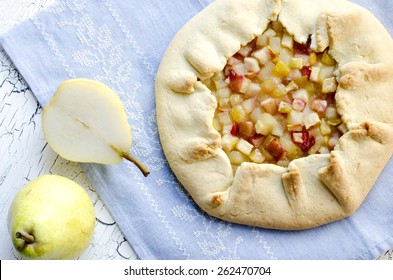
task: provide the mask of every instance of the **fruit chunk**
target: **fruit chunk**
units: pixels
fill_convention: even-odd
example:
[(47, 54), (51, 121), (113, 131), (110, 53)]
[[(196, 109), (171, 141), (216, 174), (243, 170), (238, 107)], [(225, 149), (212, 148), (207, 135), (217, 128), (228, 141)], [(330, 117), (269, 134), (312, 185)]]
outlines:
[(291, 104), (290, 104), (286, 102), (282, 101), (279, 103), (278, 112), (283, 113), (287, 113), (291, 112), (292, 108)]
[(329, 78), (327, 78), (323, 80), (322, 88), (322, 92), (325, 93), (335, 92), (337, 89), (337, 82), (335, 78), (333, 77)]
[(261, 145), (264, 141), (266, 137), (267, 136), (265, 136), (261, 134), (256, 134), (254, 135), (249, 138), (248, 139), (249, 142), (256, 148), (260, 147)]
[(312, 67), (311, 68), (311, 72), (308, 76), (309, 78), (309, 80), (314, 81), (318, 81), (320, 72), (321, 71), (320, 67), (314, 66)]
[(100, 82), (86, 79), (73, 79), (64, 82), (60, 85), (54, 95), (45, 107), (43, 111), (42, 120), (43, 129), (45, 137), (50, 147), (62, 157), (69, 160), (79, 162), (91, 162), (103, 164), (119, 164), (124, 158), (134, 163), (146, 177), (149, 173), (148, 169), (128, 152), (132, 143), (132, 135), (122, 103), (115, 93), (108, 87)]
[(277, 139), (274, 138), (267, 144), (265, 148), (273, 157), (276, 161), (278, 161), (284, 156), (286, 152), (280, 144)]
[(292, 110), (291, 110), (288, 115), (287, 119), (287, 123), (291, 125), (301, 125), (303, 121), (303, 113), (298, 111)]
[(250, 155), (251, 152), (253, 148), (253, 145), (246, 141), (247, 140), (241, 139), (240, 139), (236, 146), (237, 149), (241, 152), (246, 155)]
[(258, 61), (254, 58), (249, 57), (245, 57), (244, 60), (245, 66), (248, 71), (248, 72), (255, 73), (259, 72), (260, 71), (260, 67)]
[(242, 104), (243, 109), (245, 110), (246, 114), (252, 113), (256, 107), (257, 108), (259, 105), (259, 103), (257, 98), (248, 98), (250, 99), (246, 99)]
[(255, 133), (255, 128), (253, 122), (249, 121), (245, 121), (247, 122), (240, 122), (238, 125), (238, 135), (243, 138), (246, 139), (254, 135)]
[(229, 86), (232, 90), (236, 92), (244, 93), (246, 92), (251, 81), (242, 75), (238, 74), (233, 70), (230, 70), (229, 75), (229, 77), (230, 81)]
[(271, 133), (276, 125), (277, 125), (277, 121), (274, 117), (267, 113), (263, 113), (258, 120), (255, 125), (256, 131), (258, 134), (267, 135)]
[(322, 119), (320, 129), (322, 135), (327, 135), (331, 134), (332, 130), (330, 125), (324, 120), (326, 119)]
[(295, 99), (299, 99), (305, 101), (303, 102), (308, 102), (309, 98), (309, 96), (308, 92), (304, 89), (300, 89), (292, 93), (292, 97)]
[(238, 123), (236, 122), (235, 121), (232, 125), (232, 127), (230, 131), (230, 133), (232, 136), (236, 136), (238, 135), (239, 127)]
[(308, 131), (303, 131), (299, 132), (293, 132), (291, 133), (292, 137), (292, 141), (297, 144), (298, 144), (300, 148), (304, 151), (308, 151), (315, 143), (315, 138), (311, 136), (310, 138), (310, 135)]
[(322, 115), (325, 113), (328, 103), (326, 100), (318, 99), (314, 99), (310, 107), (311, 109), (312, 110)]
[(254, 58), (258, 59), (258, 60), (261, 65), (265, 65), (275, 57), (275, 55), (271, 48), (267, 47), (265, 47), (261, 49), (256, 51), (251, 54)]
[(241, 165), (242, 162), (248, 161), (248, 157), (242, 153), (234, 150), (228, 153), (228, 157), (231, 163), (231, 164), (236, 165)]
[(269, 113), (270, 115), (274, 115), (278, 110), (278, 103), (276, 99), (272, 98), (267, 98), (261, 102), (261, 106), (265, 112)]
[(294, 58), (294, 57), (290, 59), (288, 67), (289, 66), (290, 68), (297, 69), (302, 69), (303, 67), (302, 59), (300, 58)]
[(261, 91), (261, 85), (259, 83), (251, 82), (248, 87), (247, 91), (245, 93), (246, 96), (250, 97), (254, 97), (258, 95)]
[(237, 105), (231, 109), (230, 114), (234, 122), (241, 122), (246, 120), (246, 113), (244, 109), (241, 105)]
[(332, 66), (336, 64), (335, 60), (329, 55), (327, 51), (325, 51), (322, 56), (322, 60), (321, 58), (322, 63), (326, 64), (327, 65)]
[(281, 41), (281, 45), (289, 49), (292, 49), (294, 44), (294, 42), (293, 37), (288, 34), (289, 33), (284, 33)]
[(312, 72), (311, 68), (308, 66), (303, 66), (303, 68), (301, 70), (302, 75), (305, 76), (306, 76), (309, 80)]
[(256, 163), (263, 163), (265, 161), (265, 157), (263, 155), (260, 151), (261, 150), (255, 149), (251, 152), (250, 156), (249, 156), (252, 161)]
[(320, 123), (320, 119), (317, 113), (313, 112), (313, 113), (308, 114), (303, 117), (303, 122), (305, 126), (306, 129), (308, 129), (315, 125), (319, 124)]
[(225, 152), (229, 152), (233, 150), (238, 142), (239, 140), (239, 138), (230, 134), (226, 134), (222, 137), (221, 141), (221, 145), (223, 149)]
[(296, 98), (294, 98), (292, 102), (292, 108), (297, 111), (303, 111), (304, 107), (305, 109), (306, 103), (304, 100)]
[(284, 78), (288, 76), (290, 74), (291, 70), (289, 66), (284, 63), (284, 62), (280, 60), (276, 65), (273, 70), (273, 74), (279, 77)]

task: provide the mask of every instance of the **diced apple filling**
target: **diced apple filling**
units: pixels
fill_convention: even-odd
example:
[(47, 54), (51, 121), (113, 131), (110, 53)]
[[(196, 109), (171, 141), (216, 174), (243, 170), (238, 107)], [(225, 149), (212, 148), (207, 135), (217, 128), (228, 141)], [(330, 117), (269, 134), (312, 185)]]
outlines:
[(221, 133), (222, 139), (221, 143), (223, 150), (227, 153), (231, 163), (235, 168), (245, 161), (260, 163), (270, 163), (286, 166), (294, 159), (317, 153), (329, 153), (337, 143), (342, 134), (347, 132), (346, 126), (342, 121), (335, 107), (335, 95), (338, 84), (335, 74), (337, 69), (337, 62), (329, 55), (329, 48), (322, 53), (317, 53), (311, 50), (308, 42), (303, 44), (296, 42), (279, 21), (271, 23), (265, 32), (243, 47), (232, 57), (228, 59), (226, 67), (204, 83), (209, 86), (216, 98), (218, 104), (213, 122), (214, 128)]

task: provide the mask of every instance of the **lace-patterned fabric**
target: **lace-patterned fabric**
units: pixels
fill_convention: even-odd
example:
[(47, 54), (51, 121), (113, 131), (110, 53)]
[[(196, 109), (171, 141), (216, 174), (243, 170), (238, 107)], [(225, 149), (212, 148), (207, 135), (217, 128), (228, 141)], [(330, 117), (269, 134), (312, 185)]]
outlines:
[[(393, 246), (393, 222), (391, 218), (393, 197), (391, 163), (387, 167), (361, 208), (351, 217), (342, 221), (311, 230), (294, 232), (267, 230), (227, 223), (208, 216), (197, 207), (175, 178), (166, 161), (161, 148), (156, 123), (154, 88), (154, 77), (163, 54), (172, 37), (189, 19), (213, 0), (174, 0), (170, 1), (148, 0), (65, 0), (58, 2), (42, 13), (12, 30), (1, 38), (2, 45), (42, 105), (46, 104), (60, 83), (69, 78), (82, 77), (99, 80), (114, 89), (123, 101), (133, 133), (133, 143), (132, 152), (150, 168), (151, 175), (145, 179), (132, 164), (126, 162), (113, 166), (83, 164), (84, 170), (132, 246), (141, 259), (372, 259)], [(388, 22), (391, 5), (389, 0), (374, 2), (357, 0), (356, 2), (370, 8), (376, 14)]]

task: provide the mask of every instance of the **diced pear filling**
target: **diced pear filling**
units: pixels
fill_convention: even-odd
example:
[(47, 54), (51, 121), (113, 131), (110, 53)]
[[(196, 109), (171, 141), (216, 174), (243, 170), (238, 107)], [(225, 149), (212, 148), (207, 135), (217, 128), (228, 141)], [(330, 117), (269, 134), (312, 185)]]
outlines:
[(258, 163), (270, 163), (287, 166), (291, 160), (312, 154), (329, 153), (338, 142), (341, 135), (345, 133), (347, 129), (337, 112), (335, 105), (335, 95), (338, 84), (336, 76), (337, 68), (337, 63), (329, 54), (328, 49), (321, 53), (317, 53), (311, 50), (308, 44), (298, 44), (279, 22), (272, 22), (264, 33), (243, 47), (232, 57), (228, 59), (226, 67), (222, 71), (215, 74), (211, 79), (204, 81), (217, 99), (217, 107), (213, 123), (214, 127), (222, 136), (221, 146), (227, 154), (234, 168), (246, 161)]

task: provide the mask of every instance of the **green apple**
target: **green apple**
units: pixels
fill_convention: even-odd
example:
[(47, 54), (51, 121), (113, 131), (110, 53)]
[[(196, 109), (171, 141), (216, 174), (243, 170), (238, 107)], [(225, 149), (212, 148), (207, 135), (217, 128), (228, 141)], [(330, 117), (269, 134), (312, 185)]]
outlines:
[(16, 195), (10, 207), (8, 215), (8, 229), (11, 235), (13, 244), (17, 251), (27, 258), (32, 259), (74, 259), (81, 255), (90, 243), (93, 235), (95, 224), (95, 214), (93, 205), (90, 198), (87, 193), (80, 185), (73, 181), (62, 176), (54, 175), (42, 175), (26, 184)]
[(103, 164), (117, 164), (126, 159), (134, 163), (142, 172), (146, 177), (149, 173), (148, 169), (138, 160), (129, 153), (132, 143), (132, 134), (123, 105), (117, 95), (107, 86), (95, 80), (83, 79), (71, 79), (60, 84), (57, 90), (43, 110), (42, 119), (43, 132), (49, 145), (54, 151), (67, 160), (78, 162), (91, 162)]

